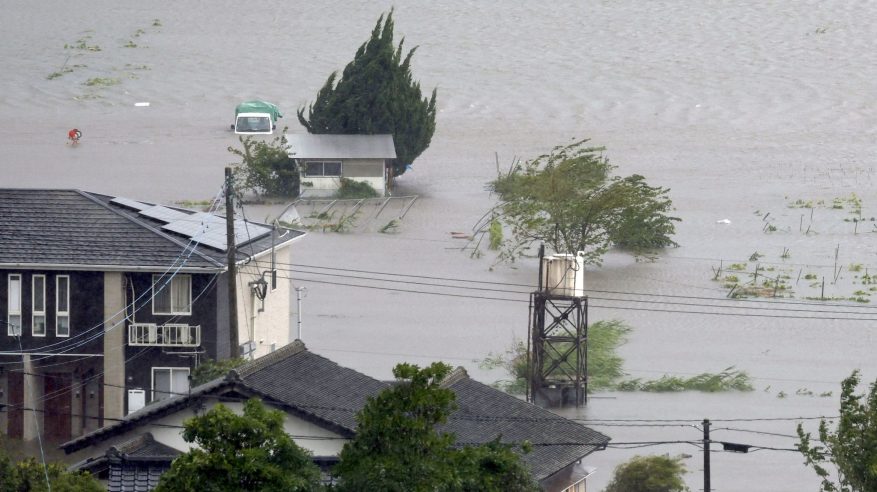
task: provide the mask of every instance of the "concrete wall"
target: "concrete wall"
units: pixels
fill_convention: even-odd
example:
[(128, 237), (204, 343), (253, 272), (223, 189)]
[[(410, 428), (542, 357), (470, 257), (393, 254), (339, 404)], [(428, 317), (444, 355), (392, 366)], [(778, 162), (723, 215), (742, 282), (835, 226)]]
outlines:
[(126, 329), (124, 320), (125, 306), (125, 292), (122, 273), (114, 272), (104, 272), (104, 279), (104, 373), (103, 377), (104, 385), (103, 391), (104, 419), (121, 419), (125, 414), (125, 345)]
[[(290, 303), (291, 281), (281, 271), (277, 276), (276, 288), (272, 289), (271, 271), (271, 258), (270, 253), (238, 268), (238, 285), (237, 294), (239, 338), (241, 344), (250, 341), (254, 342), (256, 349), (251, 357), (256, 358), (271, 353), (272, 343), (276, 349), (290, 343)], [(275, 249), (276, 261), (279, 269), (285, 269), (291, 261), (291, 245)], [(263, 278), (268, 284), (264, 301), (258, 299), (251, 283)]]

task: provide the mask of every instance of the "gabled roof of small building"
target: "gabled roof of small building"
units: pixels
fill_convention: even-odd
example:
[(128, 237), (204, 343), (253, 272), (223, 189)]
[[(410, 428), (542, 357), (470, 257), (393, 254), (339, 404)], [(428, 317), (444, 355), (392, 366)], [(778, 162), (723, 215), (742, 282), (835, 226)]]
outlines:
[[(374, 396), (391, 385), (348, 368), (307, 350), (303, 342), (298, 340), (272, 353), (243, 365), (226, 376), (192, 389), (189, 394), (174, 397), (151, 404), (125, 417), (120, 421), (61, 445), (68, 454), (141, 425), (198, 403), (203, 397), (230, 394), (256, 396), (297, 416), (349, 437), (355, 436), (356, 423), (355, 416), (370, 396)], [(470, 379), (461, 367), (444, 379), (443, 385), (455, 392), (458, 408), (440, 430), (453, 433), (458, 446), (484, 444), (500, 438), (502, 442), (531, 442), (534, 451), (522, 456), (537, 480), (542, 480), (596, 450), (604, 448), (609, 440), (607, 436), (501, 391)]]
[(85, 460), (70, 467), (72, 470), (87, 471), (100, 478), (107, 480), (107, 491), (112, 492), (127, 492), (152, 490), (157, 486), (162, 474), (169, 469), (173, 460), (180, 455), (180, 451), (155, 441), (151, 433), (144, 433), (128, 441), (119, 444), (108, 449), (103, 455)]
[[(221, 216), (175, 207), (168, 207), (76, 190), (42, 189), (0, 189), (0, 268), (49, 268), (81, 270), (113, 271), (166, 269), (172, 266), (184, 271), (222, 271), (225, 267), (226, 252), (203, 241), (203, 220), (210, 217), (212, 222), (225, 221)], [(236, 243), (238, 261), (269, 251), (305, 234), (299, 231), (240, 221), (262, 234)], [(147, 209), (173, 214), (180, 224), (191, 218), (193, 228), (187, 233), (168, 230), (169, 221), (153, 213), (149, 217), (141, 212)]]
[(369, 135), (315, 134), (304, 133), (306, 134), (285, 134), (290, 156), (296, 159), (395, 159), (396, 155), (393, 138), (391, 134)]

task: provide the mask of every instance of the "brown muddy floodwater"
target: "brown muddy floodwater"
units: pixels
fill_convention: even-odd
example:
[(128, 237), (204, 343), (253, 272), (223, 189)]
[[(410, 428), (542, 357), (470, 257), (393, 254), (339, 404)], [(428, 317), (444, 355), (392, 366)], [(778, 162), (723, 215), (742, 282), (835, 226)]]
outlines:
[[(598, 470), (591, 483), (595, 491), (607, 484), (614, 466), (635, 454), (687, 453), (688, 485), (698, 491), (703, 481), (701, 450), (692, 444), (628, 445), (619, 444), (701, 439), (696, 423), (707, 417), (714, 421), (712, 439), (771, 447), (751, 454), (713, 453), (711, 485), (718, 491), (817, 491), (818, 481), (793, 448), (796, 418), (836, 414), (839, 381), (858, 367), (871, 382), (877, 375), (874, 328), (877, 312), (871, 304), (839, 299), (872, 296), (861, 276), (877, 270), (875, 167), (877, 127), (877, 3), (862, 1), (761, 2), (601, 1), (551, 3), (451, 2), (414, 1), (395, 6), (396, 35), (419, 47), (412, 70), (426, 90), (438, 86), (439, 123), (432, 145), (399, 182), (397, 193), (420, 195), (396, 233), (312, 234), (300, 242), (287, 274), (308, 291), (302, 308), (303, 338), (312, 350), (376, 377), (387, 378), (394, 363), (442, 360), (465, 367), (478, 379), (489, 383), (505, 375), (480, 369), (473, 361), (503, 350), (527, 332), (528, 294), (537, 279), (534, 261), (493, 268), (491, 253), (474, 260), (450, 232), (468, 232), (492, 203), (483, 185), (515, 157), (529, 158), (576, 137), (590, 137), (625, 174), (642, 173), (651, 184), (669, 187), (681, 221), (677, 237), (681, 247), (648, 264), (615, 254), (586, 274), (591, 320), (621, 319), (635, 328), (622, 351), (630, 377), (685, 376), (734, 366), (754, 376), (754, 393), (684, 394), (607, 393), (595, 395), (586, 409), (562, 411), (610, 435), (617, 446), (587, 458)], [(389, 3), (335, 1), (315, 3), (206, 1), (176, 2), (16, 2), (5, 0), (0, 19), (0, 58), (3, 62), (0, 120), (1, 186), (74, 188), (159, 202), (208, 199), (219, 191), (235, 138), (227, 129), (236, 103), (261, 97), (281, 105), (291, 132), (301, 132), (294, 111), (310, 102), (331, 71), (343, 68)], [(787, 277), (794, 299), (731, 302), (712, 269), (738, 263), (744, 278), (758, 264), (764, 274)], [(74, 126), (84, 133), (77, 148), (65, 145), (66, 132)], [(861, 223), (850, 222), (852, 195), (862, 200)], [(260, 220), (277, 210), (253, 208), (248, 217)], [(820, 296), (822, 277), (829, 303), (806, 299)], [(796, 200), (811, 201), (812, 208), (790, 208)]]

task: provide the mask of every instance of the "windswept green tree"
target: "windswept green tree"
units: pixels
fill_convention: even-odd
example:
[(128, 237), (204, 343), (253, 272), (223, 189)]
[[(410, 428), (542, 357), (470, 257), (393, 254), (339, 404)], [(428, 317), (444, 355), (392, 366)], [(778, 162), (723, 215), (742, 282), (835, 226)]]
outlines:
[(339, 80), (337, 72), (332, 73), (318, 93), (315, 101), (309, 107), (305, 118), (305, 108), (298, 109), (298, 119), (310, 134), (393, 134), (397, 158), (393, 165), (394, 176), (399, 176), (429, 145), (435, 129), (436, 103), (436, 89), (429, 98), (423, 97), (419, 83), (413, 80), (410, 66), (416, 47), (403, 55), (404, 38), (396, 48), (393, 42), (392, 10), (385, 16), (380, 17), (369, 40), (358, 49), (353, 60), (344, 69)]
[[(798, 448), (805, 458), (805, 464), (812, 467), (822, 480), (821, 491), (826, 492), (877, 492), (877, 381), (871, 384), (868, 393), (863, 395), (855, 394), (860, 381), (860, 374), (857, 370), (842, 382), (840, 402), (840, 416), (836, 427), (833, 431), (825, 420), (820, 421), (817, 441), (799, 423), (797, 429), (799, 440)], [(834, 465), (835, 471), (827, 469), (828, 464)]]
[(668, 215), (673, 209), (667, 188), (648, 186), (644, 177), (636, 174), (627, 177), (613, 176), (615, 168), (602, 154), (604, 148), (587, 146), (588, 140), (581, 140), (568, 145), (555, 147), (552, 152), (529, 161), (516, 163), (506, 174), (502, 174), (488, 185), (499, 197), (500, 203), (496, 208), (497, 216), (511, 232), (511, 237), (506, 240), (500, 258), (512, 261), (526, 252), (536, 242), (543, 242), (558, 253), (584, 252), (585, 263), (600, 264), (609, 247), (616, 246), (637, 255), (652, 254), (658, 249), (677, 245), (671, 238), (675, 231), (675, 223), (681, 219)]
[(468, 446), (461, 449), (454, 448), (454, 435), (437, 431), (436, 426), (446, 422), (449, 415), (456, 408), (454, 392), (440, 385), (452, 368), (442, 363), (434, 363), (423, 369), (411, 364), (399, 364), (393, 370), (398, 383), (369, 399), (357, 416), (357, 433), (353, 440), (345, 444), (340, 455), (340, 462), (332, 471), (341, 479), (337, 490), (346, 491), (379, 490), (384, 491), (441, 491), (445, 492), (506, 491), (528, 492), (538, 490), (527, 470), (510, 445), (496, 442), (480, 446)]
[(186, 492), (195, 490), (208, 492), (255, 491), (305, 491), (320, 490), (320, 472), (307, 451), (299, 447), (283, 429), (284, 414), (280, 411), (267, 409), (259, 400), (253, 399), (245, 403), (242, 417), (221, 404), (202, 415), (196, 416), (186, 422), (182, 438), (198, 446), (174, 460), (171, 469), (162, 476), (155, 492)]
[(242, 159), (235, 172), (236, 183), (235, 187), (242, 190), (249, 190), (260, 195), (290, 197), (298, 195), (299, 181), (300, 177), (294, 160), (288, 156), (287, 143), (285, 137), (279, 136), (270, 141), (257, 140), (250, 136), (239, 138), (242, 148), (238, 149), (230, 146), (226, 150)]
[(686, 469), (680, 458), (673, 458), (665, 456), (637, 456), (616, 467), (612, 481), (603, 492), (684, 492), (690, 490), (685, 486), (682, 476), (686, 473)]

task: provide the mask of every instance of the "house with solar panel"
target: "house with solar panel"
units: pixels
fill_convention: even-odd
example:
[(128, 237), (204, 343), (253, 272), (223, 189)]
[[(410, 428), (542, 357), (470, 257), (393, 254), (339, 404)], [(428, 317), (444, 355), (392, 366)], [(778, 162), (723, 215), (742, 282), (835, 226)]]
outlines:
[(229, 303), (228, 244), (225, 217), (211, 213), (74, 190), (40, 189), (0, 189), (0, 408), (0, 432), (17, 439), (62, 442), (90, 432), (148, 405), (188, 391), (191, 369), (207, 359), (219, 360), (243, 354), (255, 359), (290, 342), (290, 280), (276, 277), (276, 265), (290, 263), (291, 245), (305, 233), (295, 230), (238, 219), (234, 220), (234, 251), (238, 346), (231, 346)]
[(384, 196), (388, 190), (392, 162), (397, 159), (392, 134), (370, 135), (311, 134), (285, 134), (290, 158), (294, 159), (300, 171), (300, 197), (305, 198), (334, 196), (341, 187), (342, 178), (369, 184), (380, 196)]
[[(175, 458), (195, 445), (182, 439), (182, 431), (185, 420), (220, 403), (239, 414), (247, 398), (260, 398), (266, 406), (284, 413), (284, 429), (297, 444), (310, 452), (313, 460), (324, 472), (324, 481), (331, 483), (331, 467), (338, 462), (341, 449), (357, 432), (356, 415), (366, 402), (394, 383), (380, 381), (334, 362), (307, 349), (303, 342), (297, 340), (272, 353), (238, 367), (224, 376), (191, 389), (187, 394), (173, 396), (128, 415), (121, 420), (62, 444), (74, 470), (86, 470), (105, 482), (109, 491), (152, 490)], [(589, 454), (606, 448), (610, 438), (601, 433), (470, 378), (463, 368), (457, 367), (439, 384), (454, 393), (457, 407), (437, 430), (452, 435), (456, 446), (479, 445), (495, 441), (516, 444), (529, 441), (533, 449), (520, 457), (543, 490), (550, 492), (585, 492), (588, 476), (596, 470), (587, 464)]]

